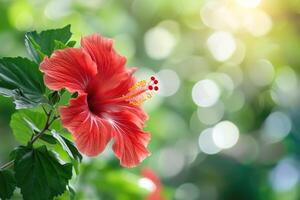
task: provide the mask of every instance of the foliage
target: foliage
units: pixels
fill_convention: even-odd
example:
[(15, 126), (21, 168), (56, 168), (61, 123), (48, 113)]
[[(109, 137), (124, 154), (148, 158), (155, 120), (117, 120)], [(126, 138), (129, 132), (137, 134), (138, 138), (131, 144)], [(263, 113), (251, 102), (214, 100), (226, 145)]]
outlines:
[[(12, 97), (18, 110), (12, 117), (10, 124), (16, 139), (22, 146), (17, 147), (11, 154), (11, 161), (4, 165), (0, 169), (0, 198), (7, 199), (11, 197), (16, 187), (20, 188), (23, 198), (29, 200), (38, 199), (49, 200), (55, 197), (62, 198), (64, 193), (68, 193), (70, 197), (74, 198), (75, 192), (69, 184), (72, 174), (73, 169), (78, 173), (79, 167), (82, 157), (72, 141), (68, 140), (69, 134), (62, 127), (57, 113), (56, 106), (60, 104), (61, 96), (65, 91), (52, 92), (46, 90), (44, 85), (41, 72), (38, 65), (45, 55), (50, 56), (55, 49), (65, 48), (69, 45), (74, 45), (74, 42), (67, 43), (71, 37), (70, 25), (63, 28), (44, 31), (40, 33), (32, 32), (26, 33), (25, 38), (25, 42), (27, 49), (32, 56), (35, 62), (28, 59), (19, 57), (13, 58), (4, 58), (0, 59), (0, 93), (5, 96)], [(61, 98), (65, 101), (68, 96)], [(13, 166), (12, 171), (7, 170)]]
[(43, 82), (42, 75), (38, 68), (38, 65), (26, 58), (16, 57), (18, 58), (4, 58), (0, 59), (0, 94), (13, 98), (17, 109), (26, 108), (30, 108), (38, 106), (41, 103), (45, 102), (45, 99), (43, 95), (45, 91), (45, 87)]
[(3, 199), (8, 199), (12, 196), (13, 192), (15, 189), (16, 185), (16, 181), (14, 176), (12, 172), (8, 170), (1, 170), (0, 173), (0, 198)]
[(51, 199), (56, 196), (62, 194), (65, 190), (68, 183), (72, 176), (72, 164), (68, 163), (62, 165), (58, 160), (52, 153), (47, 150), (46, 146), (42, 146), (35, 149), (29, 146), (26, 147), (22, 146), (17, 149), (16, 154), (14, 168), (17, 186), (21, 188), (21, 192), (24, 199), (37, 200), (46, 200)]
[(66, 43), (68, 42), (71, 37), (72, 34), (70, 30), (71, 25), (68, 25), (64, 27), (65, 28), (50, 30), (40, 32), (42, 33), (38, 33), (35, 31), (26, 33), (25, 36), (25, 44), (29, 53), (35, 61), (35, 62), (40, 63), (43, 59), (44, 56), (50, 56), (55, 49), (59, 49), (63, 48)]

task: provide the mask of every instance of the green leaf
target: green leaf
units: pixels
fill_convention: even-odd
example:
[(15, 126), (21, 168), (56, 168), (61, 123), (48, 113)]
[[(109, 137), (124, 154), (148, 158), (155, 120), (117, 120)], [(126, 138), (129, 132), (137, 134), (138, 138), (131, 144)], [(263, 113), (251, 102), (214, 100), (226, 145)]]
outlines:
[(13, 97), (17, 109), (26, 108), (30, 108), (35, 107), (41, 103), (46, 102), (46, 98), (43, 95), (45, 91), (45, 87), (43, 81), (42, 73), (40, 72), (37, 64), (25, 58), (17, 57), (15, 58), (4, 58), (0, 59), (0, 94), (9, 97)]
[(40, 112), (34, 112), (30, 110), (21, 110), (13, 114), (11, 119), (10, 126), (12, 128), (14, 136), (19, 143), (23, 145), (26, 145), (31, 138), (32, 134), (37, 131), (37, 132), (42, 129), (44, 124), (46, 120), (46, 118), (44, 114)]
[[(26, 145), (31, 138), (32, 134), (38, 132), (43, 129), (46, 122), (46, 117), (43, 111), (39, 110), (35, 109), (37, 110), (20, 110), (16, 112), (13, 114), (10, 122), (10, 126), (16, 139), (20, 144), (25, 145)], [(51, 126), (51, 128), (55, 128), (56, 130), (60, 130), (62, 129), (61, 125), (59, 121), (55, 121)], [(51, 144), (53, 143), (53, 138), (50, 143), (49, 141), (49, 136), (52, 136), (50, 135), (45, 135), (41, 138), (45, 141)], [(35, 146), (39, 146), (47, 143), (40, 141), (42, 140), (38, 140), (35, 144)]]
[(62, 90), (61, 95), (60, 101), (59, 101), (58, 105), (68, 105), (70, 100), (72, 97), (72, 93), (69, 92), (65, 90)]
[(26, 33), (25, 36), (25, 44), (27, 49), (29, 53), (35, 61), (35, 62), (40, 63), (43, 59), (44, 55), (50, 56), (52, 53), (57, 47), (57, 43), (59, 42), (64, 45), (68, 42), (71, 37), (72, 34), (70, 30), (71, 25), (68, 25), (64, 27), (59, 29), (53, 29), (40, 32), (42, 33), (38, 33), (35, 31)]
[(68, 163), (66, 164), (61, 164), (57, 159), (51, 152), (47, 150), (46, 146), (42, 146), (36, 149), (29, 147), (21, 146), (17, 152), (14, 169), (17, 185), (21, 190), (22, 195), (25, 200), (52, 200), (56, 196), (63, 194), (66, 189), (68, 183), (72, 176), (72, 165)]
[(14, 176), (12, 172), (8, 170), (2, 170), (4, 171), (0, 171), (0, 199), (10, 199), (14, 191), (16, 186), (16, 182)]
[(54, 50), (60, 49), (64, 49), (69, 47), (65, 44), (59, 41), (56, 40), (54, 41), (55, 45)]
[[(45, 144), (49, 149), (53, 150), (58, 154), (61, 159), (68, 162), (72, 162), (72, 163), (77, 174), (79, 170), (79, 164), (82, 160), (82, 156), (74, 145), (73, 142), (68, 139), (69, 133), (65, 131), (62, 127), (60, 121), (56, 121), (48, 128), (53, 130), (51, 134), (50, 131), (46, 131), (34, 144), (35, 147), (39, 147)], [(33, 134), (39, 132), (43, 129), (46, 122), (46, 116), (42, 110), (34, 109), (36, 110), (20, 110), (13, 114), (10, 124), (14, 135), (16, 139), (19, 143), (23, 145), (27, 145), (31, 138)], [(54, 130), (58, 130), (59, 133), (55, 131), (54, 135), (53, 132)]]
[(57, 140), (65, 151), (67, 152), (69, 156), (72, 160), (73, 165), (76, 172), (77, 174), (79, 171), (79, 163), (81, 162), (82, 158), (82, 156), (77, 149), (73, 143), (64, 137), (54, 130), (51, 131), (51, 132), (54, 138), (58, 139)]
[(57, 132), (54, 130), (51, 131), (51, 132), (54, 138), (56, 138), (59, 143), (60, 143), (63, 148), (69, 155), (72, 159), (76, 159), (76, 160), (80, 161), (82, 160), (82, 156), (72, 142), (62, 136)]

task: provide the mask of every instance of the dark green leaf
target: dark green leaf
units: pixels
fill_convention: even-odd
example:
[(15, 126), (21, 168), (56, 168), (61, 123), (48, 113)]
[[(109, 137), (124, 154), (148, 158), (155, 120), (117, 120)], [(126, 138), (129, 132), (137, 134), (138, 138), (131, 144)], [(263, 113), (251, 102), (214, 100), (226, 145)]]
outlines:
[(21, 190), (22, 195), (25, 200), (52, 200), (56, 196), (63, 194), (66, 189), (68, 183), (72, 176), (72, 164), (61, 164), (57, 159), (51, 152), (47, 150), (46, 146), (42, 146), (36, 149), (29, 147), (21, 146), (17, 152), (14, 169), (17, 185)]
[(50, 93), (48, 97), (50, 105), (51, 104), (52, 105), (56, 105), (60, 100), (60, 95), (59, 91), (55, 91), (51, 93)]
[(17, 109), (26, 108), (30, 108), (35, 107), (41, 103), (46, 102), (46, 98), (43, 95), (45, 91), (45, 87), (43, 81), (42, 73), (39, 70), (37, 64), (25, 58), (18, 57), (16, 58), (4, 58), (0, 59), (0, 94), (9, 97), (13, 97)]
[(64, 45), (68, 42), (71, 37), (72, 33), (70, 31), (70, 25), (68, 25), (60, 29), (53, 29), (40, 32), (42, 33), (38, 33), (35, 31), (26, 33), (25, 38), (25, 44), (29, 53), (36, 62), (39, 63), (43, 60), (44, 55), (46, 55), (50, 56), (52, 53), (57, 47), (57, 42), (59, 42), (63, 44)]
[(0, 171), (0, 199), (10, 199), (16, 186), (16, 182), (14, 176), (12, 172), (8, 170), (2, 170), (4, 171)]
[(39, 138), (42, 140), (50, 144), (56, 144), (57, 143), (55, 138), (51, 135), (45, 134), (44, 134)]
[(76, 43), (76, 41), (69, 41), (67, 44), (68, 47), (74, 47)]

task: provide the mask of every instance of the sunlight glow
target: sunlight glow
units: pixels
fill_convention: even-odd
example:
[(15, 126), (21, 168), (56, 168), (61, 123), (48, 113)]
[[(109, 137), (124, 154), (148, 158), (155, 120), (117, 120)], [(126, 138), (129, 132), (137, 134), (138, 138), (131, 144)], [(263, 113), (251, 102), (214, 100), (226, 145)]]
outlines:
[(208, 125), (212, 125), (216, 123), (221, 120), (224, 115), (225, 110), (224, 105), (222, 102), (219, 102), (212, 106), (213, 107), (203, 108), (199, 107), (197, 111), (197, 115), (200, 121), (204, 124)]
[(200, 12), (200, 15), (202, 20), (204, 24), (211, 28), (218, 30), (236, 30), (238, 29), (240, 25), (239, 18), (237, 18), (236, 12), (231, 8), (230, 8), (226, 2), (227, 1), (206, 1), (203, 7)]
[(199, 146), (201, 150), (201, 151), (207, 154), (216, 154), (222, 150), (218, 146), (217, 147), (213, 140), (212, 131), (213, 130), (212, 128), (208, 128), (201, 132), (198, 142), (199, 142)]
[(250, 8), (254, 8), (258, 6), (259, 6), (259, 5), (261, 2), (261, 0), (236, 0), (237, 4), (241, 6), (241, 7)]
[[(277, 75), (275, 79), (275, 84), (274, 84), (272, 89), (271, 96), (274, 102), (275, 102), (279, 105), (286, 106), (297, 105), (299, 100), (298, 101), (299, 97), (298, 88), (299, 82), (298, 77), (295, 71), (290, 67), (283, 67), (277, 71)], [(288, 96), (290, 98), (285, 98)]]
[(144, 40), (146, 51), (149, 57), (159, 60), (168, 57), (171, 53), (173, 49), (176, 44), (176, 39), (173, 34), (164, 28), (160, 27), (156, 27), (151, 29), (145, 34), (144, 39)]
[(292, 123), (290, 118), (284, 113), (280, 112), (276, 111), (278, 112), (274, 112), (269, 115), (266, 120), (263, 127), (263, 131), (262, 136), (265, 142), (269, 143), (273, 143), (278, 142), (285, 138), (290, 132), (292, 128)]
[(259, 10), (255, 10), (248, 13), (248, 14), (243, 17), (243, 27), (254, 36), (259, 37), (259, 36), (263, 36), (270, 32), (271, 28), (272, 30), (272, 25), (273, 25), (271, 17), (266, 13), (263, 11)]
[(192, 90), (192, 98), (195, 103), (196, 104), (201, 107), (209, 107), (215, 104), (218, 100), (220, 96), (220, 90), (218, 86), (214, 81), (209, 79), (205, 79), (200, 81), (195, 84)]
[(156, 188), (155, 184), (149, 179), (147, 178), (140, 178), (138, 182), (139, 186), (151, 192), (155, 190)]
[(232, 34), (228, 32), (221, 31), (213, 33), (209, 38), (208, 37), (207, 44), (208, 48), (214, 57), (217, 61), (225, 61), (229, 59), (234, 53), (236, 49), (236, 42)]
[(220, 148), (223, 149), (225, 149), (233, 147), (237, 142), (239, 138), (239, 130), (236, 126), (236, 125), (229, 121), (223, 121), (219, 123), (213, 128), (213, 130), (212, 135), (214, 143)]
[(158, 94), (162, 96), (171, 96), (175, 94), (178, 90), (180, 86), (180, 79), (176, 72), (174, 70), (168, 69), (163, 69), (156, 74), (156, 76), (159, 82), (159, 88)]
[(249, 77), (253, 84), (257, 86), (266, 86), (272, 83), (273, 80), (275, 75), (275, 70), (272, 64), (269, 60), (261, 59), (256, 62), (248, 67), (248, 71)]

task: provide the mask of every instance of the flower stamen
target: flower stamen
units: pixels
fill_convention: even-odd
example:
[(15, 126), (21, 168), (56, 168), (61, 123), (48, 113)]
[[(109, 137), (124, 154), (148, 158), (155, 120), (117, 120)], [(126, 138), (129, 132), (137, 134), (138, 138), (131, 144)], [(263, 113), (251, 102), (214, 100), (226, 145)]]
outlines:
[(123, 101), (126, 101), (130, 103), (131, 105), (138, 106), (142, 104), (147, 100), (152, 98), (152, 90), (157, 91), (159, 90), (158, 85), (157, 87), (158, 82), (154, 76), (151, 76), (150, 81), (149, 80), (148, 84), (146, 80), (142, 80), (137, 82), (131, 87), (126, 95), (124, 95), (121, 97), (102, 102), (102, 104), (109, 103), (115, 103)]
[[(125, 96), (129, 95), (131, 97), (127, 99), (131, 105), (138, 106), (142, 104), (147, 100), (152, 98), (152, 92), (153, 90), (158, 91), (158, 86), (155, 86), (158, 84), (158, 80), (153, 76), (152, 77), (151, 75), (150, 80), (147, 84), (146, 81), (147, 80), (143, 80), (138, 82), (129, 90), (130, 92)], [(131, 95), (129, 94), (133, 91), (137, 92), (134, 94), (136, 95)]]

